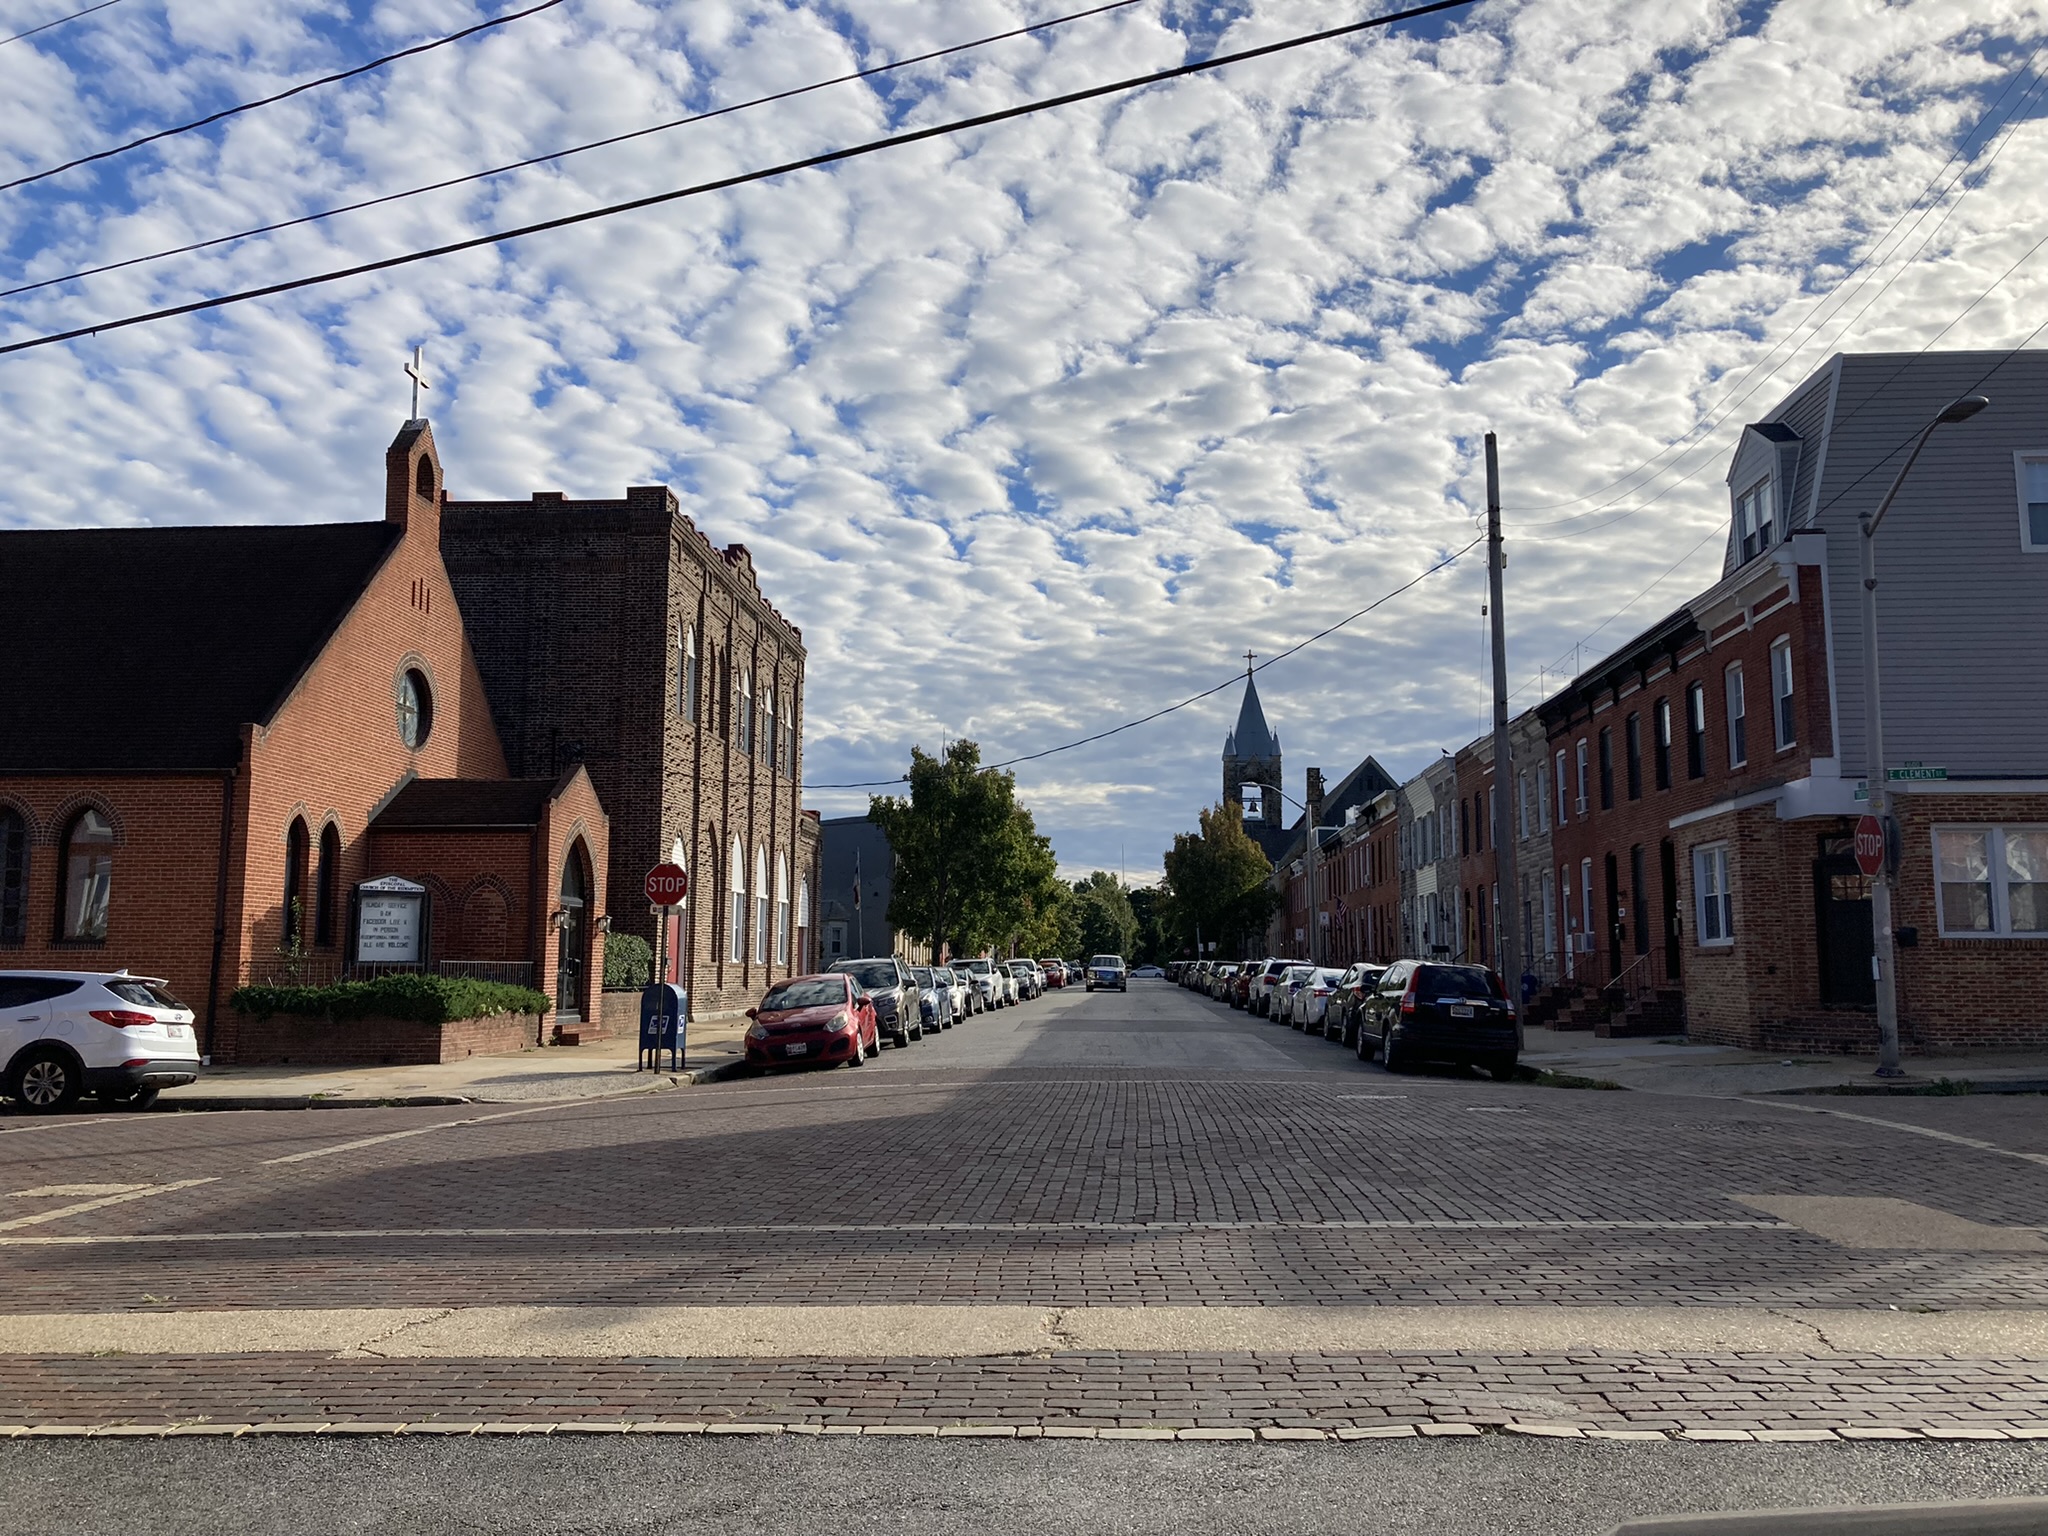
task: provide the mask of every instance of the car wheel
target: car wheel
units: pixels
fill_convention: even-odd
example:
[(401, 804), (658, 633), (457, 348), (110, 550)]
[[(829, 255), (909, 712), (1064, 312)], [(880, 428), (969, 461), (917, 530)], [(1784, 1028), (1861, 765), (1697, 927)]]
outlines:
[(900, 1024), (892, 1034), (892, 1043), (899, 1048), (907, 1048), (911, 1041), (911, 1036), (907, 1028)]
[(1353, 1048), (1358, 1059), (1363, 1062), (1372, 1060), (1376, 1053), (1374, 1037), (1367, 1035), (1362, 1020), (1356, 1030)]
[(856, 1031), (854, 1040), (855, 1050), (843, 1065), (849, 1067), (858, 1067), (864, 1064), (866, 1059), (865, 1045)]
[(1380, 1043), (1380, 1055), (1383, 1067), (1389, 1073), (1398, 1074), (1406, 1072), (1411, 1064), (1409, 1051), (1401, 1042), (1397, 1033), (1390, 1027)]
[(1519, 1065), (1517, 1056), (1513, 1054), (1505, 1054), (1487, 1058), (1482, 1063), (1495, 1081), (1504, 1082), (1517, 1080), (1519, 1076)]
[(80, 1071), (72, 1058), (63, 1051), (46, 1047), (28, 1052), (16, 1068), (8, 1085), (8, 1094), (24, 1112), (34, 1114), (58, 1113), (69, 1109), (76, 1103), (81, 1091)]
[(133, 1111), (148, 1110), (157, 1100), (161, 1090), (153, 1086), (147, 1086), (123, 1093), (104, 1093), (99, 1096), (102, 1102), (112, 1107)]

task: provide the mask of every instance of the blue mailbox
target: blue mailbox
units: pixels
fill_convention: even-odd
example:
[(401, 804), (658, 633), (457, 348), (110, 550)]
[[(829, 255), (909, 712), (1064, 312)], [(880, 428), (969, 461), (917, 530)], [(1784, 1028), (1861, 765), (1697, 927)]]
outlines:
[[(686, 1053), (686, 991), (679, 984), (655, 983), (643, 988), (640, 1007), (640, 1033), (639, 1046), (644, 1065), (660, 1068), (659, 1056), (664, 1051), (671, 1053), (673, 1067), (681, 1068)], [(654, 1058), (650, 1063), (646, 1058), (651, 1053)]]

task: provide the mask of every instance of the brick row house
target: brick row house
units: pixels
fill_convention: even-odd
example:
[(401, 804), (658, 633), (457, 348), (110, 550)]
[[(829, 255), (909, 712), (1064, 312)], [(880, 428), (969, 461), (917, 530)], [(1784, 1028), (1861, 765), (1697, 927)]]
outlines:
[[(1838, 356), (1743, 432), (1728, 468), (1729, 530), (1720, 579), (1511, 721), (1512, 784), (1496, 785), (1490, 735), (1424, 769), (1390, 797), (1400, 894), (1399, 951), (1500, 963), (1502, 922), (1517, 924), (1534, 1022), (1665, 1033), (1768, 1049), (1874, 1049), (1871, 888), (1853, 859), (1852, 831), (1864, 807), (1860, 517), (1875, 508), (1919, 433), (1951, 399), (1981, 391), (1992, 405), (1932, 436), (1876, 540), (1886, 734), (1898, 847), (1894, 916), (1903, 1044), (1920, 1051), (2048, 1044), (2048, 681), (2025, 642), (2048, 607), (2048, 353)], [(1275, 870), (1291, 915), (1307, 901), (1298, 846)], [(1379, 890), (1363, 873), (1322, 893), (1325, 906), (1370, 904)], [(1502, 835), (1516, 838), (1518, 889), (1502, 902), (1496, 850)], [(1336, 957), (1385, 961), (1395, 952), (1353, 939)]]

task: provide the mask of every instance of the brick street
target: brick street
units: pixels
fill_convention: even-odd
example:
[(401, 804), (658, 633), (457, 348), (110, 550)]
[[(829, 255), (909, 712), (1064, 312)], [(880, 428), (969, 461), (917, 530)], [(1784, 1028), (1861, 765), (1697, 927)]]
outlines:
[[(2037, 1099), (1733, 1101), (1497, 1084), (1451, 1070), (1393, 1077), (1338, 1049), (1155, 982), (1119, 996), (1065, 993), (976, 1020), (865, 1067), (562, 1105), (15, 1119), (0, 1123), (0, 1311), (91, 1335), (90, 1348), (0, 1353), (0, 1424), (761, 1422), (849, 1426), (1294, 1427), (1539, 1423), (1590, 1430), (1888, 1432), (2030, 1436), (2048, 1428), (2048, 1203)], [(336, 1309), (370, 1309), (410, 1328), (405, 1309), (848, 1308), (883, 1306), (1159, 1309), (1186, 1332), (1163, 1348), (1023, 1347), (945, 1355), (804, 1347), (789, 1358), (551, 1354), (547, 1328), (472, 1355), (258, 1343), (261, 1330)], [(1456, 1347), (1365, 1349), (1202, 1337), (1199, 1307), (1328, 1317), (1457, 1315)], [(1801, 1346), (1638, 1347), (1626, 1330), (1685, 1314), (1754, 1319), (1758, 1339), (1793, 1320), (1894, 1310), (1943, 1347), (1873, 1348), (1830, 1342), (1824, 1320)], [(1907, 1202), (1895, 1246), (1858, 1246), (1752, 1204), (1788, 1196)], [(180, 1347), (180, 1336), (224, 1309), (246, 1316), (250, 1343)], [(1572, 1348), (1544, 1348), (1525, 1330), (1563, 1310), (1586, 1320)], [(2001, 1318), (2022, 1345), (1972, 1355), (1962, 1331)], [(1916, 1238), (1914, 1210), (1965, 1235)]]

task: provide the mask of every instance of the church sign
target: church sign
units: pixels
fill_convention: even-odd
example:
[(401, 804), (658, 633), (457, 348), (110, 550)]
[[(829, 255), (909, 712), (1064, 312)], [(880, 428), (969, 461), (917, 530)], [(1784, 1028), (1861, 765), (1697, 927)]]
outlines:
[(417, 964), (424, 961), (425, 906), (426, 888), (394, 875), (359, 884), (355, 889), (356, 935), (354, 959), (356, 963)]

